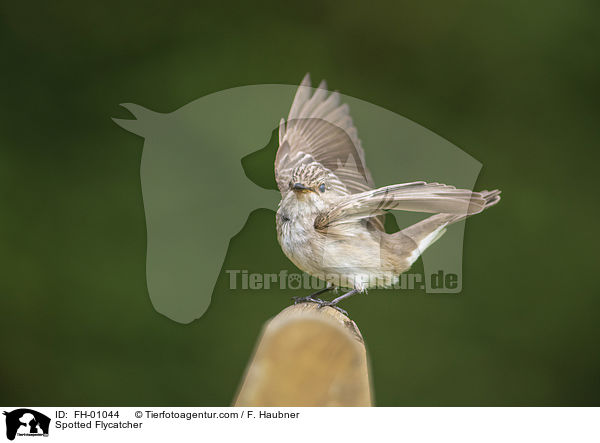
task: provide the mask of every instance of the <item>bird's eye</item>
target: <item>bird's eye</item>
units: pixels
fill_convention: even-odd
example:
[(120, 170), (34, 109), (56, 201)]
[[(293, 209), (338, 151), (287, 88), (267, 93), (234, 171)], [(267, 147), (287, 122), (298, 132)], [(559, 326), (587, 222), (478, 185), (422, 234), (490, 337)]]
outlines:
[(321, 193), (325, 192), (325, 190), (326, 188), (324, 183), (323, 183), (319, 185), (319, 188), (318, 188)]

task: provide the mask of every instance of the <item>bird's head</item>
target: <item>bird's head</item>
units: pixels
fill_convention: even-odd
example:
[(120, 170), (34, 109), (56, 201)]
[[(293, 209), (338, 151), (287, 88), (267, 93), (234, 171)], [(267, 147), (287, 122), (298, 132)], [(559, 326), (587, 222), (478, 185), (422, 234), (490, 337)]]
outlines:
[(290, 190), (284, 197), (282, 201), (281, 206), (285, 208), (287, 214), (293, 218), (303, 215), (315, 214), (326, 210), (333, 200), (340, 198), (336, 188), (339, 187), (339, 180), (336, 181), (335, 175), (330, 171), (317, 163), (301, 164), (292, 171), (288, 185)]
[(325, 198), (327, 193), (330, 189), (329, 180), (329, 171), (317, 163), (299, 165), (295, 168), (292, 173), (289, 185), (294, 196), (299, 200), (316, 202)]

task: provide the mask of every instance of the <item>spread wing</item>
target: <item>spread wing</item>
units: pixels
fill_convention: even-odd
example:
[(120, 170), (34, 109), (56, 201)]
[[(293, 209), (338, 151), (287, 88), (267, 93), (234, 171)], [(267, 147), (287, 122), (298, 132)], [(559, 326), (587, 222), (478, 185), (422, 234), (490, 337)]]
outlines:
[(451, 186), (437, 183), (414, 182), (389, 186), (356, 194), (340, 197), (339, 201), (327, 212), (318, 217), (314, 224), (317, 229), (323, 229), (344, 223), (348, 223), (380, 215), (391, 209), (408, 211), (465, 215), (469, 215), (477, 213), (499, 200), (499, 191), (493, 191), (493, 203), (486, 194), (463, 189), (457, 189)]
[(289, 183), (293, 169), (302, 164), (315, 162), (332, 171), (338, 180), (333, 189), (340, 195), (347, 195), (366, 191), (373, 188), (373, 181), (364, 161), (364, 151), (349, 113), (348, 104), (341, 104), (338, 92), (328, 93), (325, 81), (321, 81), (317, 89), (311, 88), (310, 77), (307, 73), (297, 91), (287, 119), (281, 119), (279, 130), (279, 147), (275, 162), (275, 176), (280, 191), (284, 196), (289, 190)]

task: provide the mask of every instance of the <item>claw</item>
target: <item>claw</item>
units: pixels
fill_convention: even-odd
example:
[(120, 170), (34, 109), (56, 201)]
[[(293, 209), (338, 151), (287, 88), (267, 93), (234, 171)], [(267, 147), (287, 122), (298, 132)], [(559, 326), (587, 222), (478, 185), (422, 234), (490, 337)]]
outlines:
[(324, 307), (330, 307), (336, 310), (346, 316), (348, 316), (348, 312), (338, 306), (330, 301), (321, 301), (319, 304), (318, 308), (320, 309)]
[(292, 297), (293, 302), (294, 300), (294, 305), (301, 303), (308, 303), (310, 302), (320, 304), (325, 302), (321, 299), (310, 296), (298, 297)]

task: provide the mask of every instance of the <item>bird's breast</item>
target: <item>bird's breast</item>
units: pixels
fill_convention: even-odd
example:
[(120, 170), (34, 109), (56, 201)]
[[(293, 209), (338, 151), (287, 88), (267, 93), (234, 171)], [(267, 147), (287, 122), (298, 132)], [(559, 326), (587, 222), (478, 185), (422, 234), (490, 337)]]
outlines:
[(322, 249), (322, 234), (318, 232), (314, 229), (314, 220), (311, 222), (307, 217), (295, 218), (284, 213), (278, 213), (277, 220), (277, 226), (278, 240), (285, 255), (297, 266), (302, 270), (306, 272), (312, 272), (318, 264), (319, 249)]

